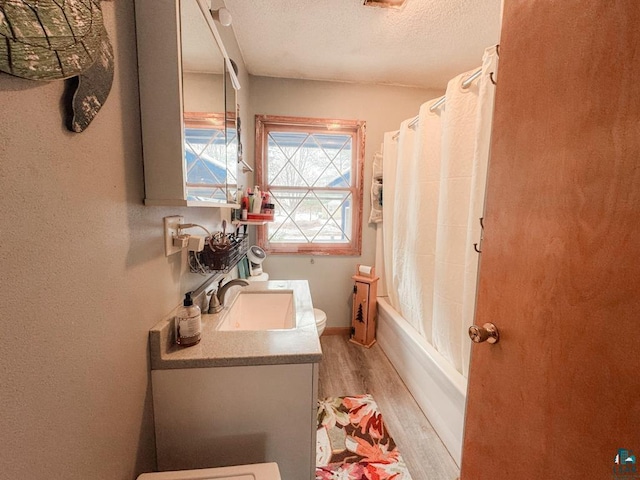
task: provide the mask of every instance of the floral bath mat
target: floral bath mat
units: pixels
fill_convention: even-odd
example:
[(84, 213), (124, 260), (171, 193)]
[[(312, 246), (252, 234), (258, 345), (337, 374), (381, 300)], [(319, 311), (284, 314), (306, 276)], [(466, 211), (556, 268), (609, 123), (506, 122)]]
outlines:
[(377, 405), (370, 394), (357, 396), (328, 398), (319, 402), (316, 459), (316, 480), (411, 480), (410, 475), (398, 450), (394, 441), (386, 429)]

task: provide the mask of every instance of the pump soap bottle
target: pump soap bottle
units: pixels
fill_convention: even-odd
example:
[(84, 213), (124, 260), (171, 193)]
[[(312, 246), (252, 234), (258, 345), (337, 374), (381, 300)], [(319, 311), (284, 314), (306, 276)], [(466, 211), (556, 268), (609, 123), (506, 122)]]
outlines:
[(193, 301), (191, 297), (192, 292), (186, 292), (183, 307), (179, 307), (174, 323), (176, 344), (183, 346), (191, 346), (197, 344), (201, 338), (201, 312), (199, 307), (193, 305)]

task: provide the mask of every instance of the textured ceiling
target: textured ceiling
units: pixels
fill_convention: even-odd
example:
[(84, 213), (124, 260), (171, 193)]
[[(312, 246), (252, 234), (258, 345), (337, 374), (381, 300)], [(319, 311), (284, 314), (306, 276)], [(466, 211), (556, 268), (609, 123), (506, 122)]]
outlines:
[[(189, 72), (202, 72), (218, 74), (223, 72), (223, 68), (224, 59), (216, 44), (201, 10), (195, 0), (180, 2), (181, 39), (182, 43), (182, 62), (183, 70)], [(217, 24), (218, 29), (225, 28)]]
[(277, 77), (417, 86), (431, 88), (444, 88), (451, 77), (480, 65), (484, 48), (498, 43), (501, 0), (408, 0), (401, 9), (392, 9), (363, 6), (360, 0), (224, 0), (233, 17), (233, 28), (249, 72), (254, 75)]

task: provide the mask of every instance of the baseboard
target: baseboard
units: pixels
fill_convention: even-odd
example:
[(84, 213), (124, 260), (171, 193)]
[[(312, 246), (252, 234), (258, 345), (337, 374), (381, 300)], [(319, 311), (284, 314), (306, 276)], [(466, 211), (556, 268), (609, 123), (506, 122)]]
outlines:
[(349, 336), (351, 332), (351, 328), (349, 327), (326, 327), (322, 335), (322, 336), (337, 335)]

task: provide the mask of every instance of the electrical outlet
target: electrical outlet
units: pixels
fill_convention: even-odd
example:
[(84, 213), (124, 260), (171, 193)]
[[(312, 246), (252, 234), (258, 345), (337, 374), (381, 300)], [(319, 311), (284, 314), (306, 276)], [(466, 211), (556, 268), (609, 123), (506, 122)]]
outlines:
[(165, 256), (169, 256), (179, 252), (183, 249), (178, 246), (173, 246), (173, 237), (178, 236), (178, 225), (183, 224), (184, 222), (184, 216), (169, 216), (163, 218), (164, 224)]

